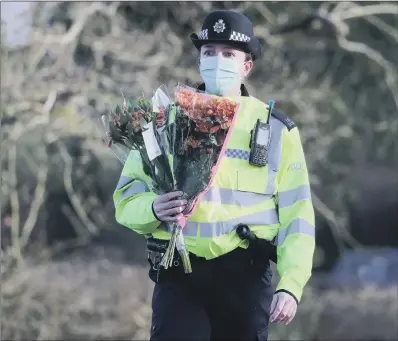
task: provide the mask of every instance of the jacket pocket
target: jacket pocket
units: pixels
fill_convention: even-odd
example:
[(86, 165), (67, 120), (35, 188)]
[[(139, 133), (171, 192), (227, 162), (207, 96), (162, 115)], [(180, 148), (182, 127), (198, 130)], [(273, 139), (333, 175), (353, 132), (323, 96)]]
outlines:
[(253, 166), (246, 170), (239, 170), (237, 173), (237, 192), (239, 196), (236, 201), (242, 206), (250, 206), (260, 204), (267, 200), (272, 199), (274, 193), (273, 186), (268, 186), (268, 167), (257, 167)]

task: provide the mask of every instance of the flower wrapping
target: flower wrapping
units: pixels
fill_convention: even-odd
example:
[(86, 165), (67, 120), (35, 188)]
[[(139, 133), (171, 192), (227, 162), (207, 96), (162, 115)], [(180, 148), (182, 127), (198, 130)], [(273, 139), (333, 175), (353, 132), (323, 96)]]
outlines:
[(123, 100), (123, 106), (118, 106), (110, 113), (102, 117), (106, 143), (112, 150), (122, 163), (125, 163), (130, 152), (134, 151), (139, 153), (142, 163), (143, 171), (147, 178), (147, 186), (154, 192), (160, 195), (172, 191), (180, 191), (184, 192), (182, 199), (187, 199), (187, 204), (181, 219), (174, 223), (162, 223), (162, 225), (171, 235), (169, 243), (160, 265), (166, 268), (172, 266), (175, 259), (174, 250), (178, 251), (186, 273), (192, 272), (188, 251), (184, 242), (183, 231), (187, 221), (197, 205), (202, 195), (210, 188), (225, 151), (239, 107), (239, 103), (228, 98), (210, 95), (185, 86), (178, 85), (174, 90), (174, 100), (170, 97), (165, 86), (158, 88), (150, 100), (143, 97), (133, 100)]

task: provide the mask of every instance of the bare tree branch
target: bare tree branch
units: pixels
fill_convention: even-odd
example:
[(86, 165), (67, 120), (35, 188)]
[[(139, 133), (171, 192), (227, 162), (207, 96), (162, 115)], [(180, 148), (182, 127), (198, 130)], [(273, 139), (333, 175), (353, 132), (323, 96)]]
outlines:
[(64, 175), (64, 185), (70, 199), (73, 207), (76, 212), (81, 220), (90, 232), (95, 236), (98, 232), (98, 228), (92, 223), (87, 214), (84, 210), (82, 204), (73, 188), (72, 179), (72, 175), (73, 169), (72, 167), (73, 161), (71, 157), (63, 144), (59, 140), (59, 147), (60, 153), (65, 164)]
[(343, 21), (351, 19), (364, 17), (379, 14), (398, 14), (398, 5), (388, 4), (378, 4), (376, 5), (370, 5), (351, 8), (344, 11), (338, 12), (332, 12), (332, 16), (333, 20)]
[[(41, 207), (45, 199), (46, 193), (46, 183), (49, 166), (47, 156), (46, 145), (42, 145), (40, 149), (40, 163), (38, 171), (37, 179), (37, 183), (35, 191), (29, 213), (28, 217), (22, 229), (22, 234), (20, 238), (20, 247), (23, 248), (27, 245), (28, 242), (39, 214), (40, 207)], [(50, 121), (50, 114), (55, 104), (57, 95), (55, 91), (51, 91), (49, 95), (47, 100), (43, 107), (42, 114), (44, 118), (44, 122), (43, 123), (48, 125)]]

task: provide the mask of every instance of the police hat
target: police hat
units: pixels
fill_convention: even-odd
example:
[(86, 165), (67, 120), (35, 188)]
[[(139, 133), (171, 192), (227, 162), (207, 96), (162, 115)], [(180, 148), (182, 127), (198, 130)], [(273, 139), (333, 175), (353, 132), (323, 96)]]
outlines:
[(206, 17), (199, 35), (193, 33), (190, 37), (193, 43), (198, 50), (205, 44), (216, 43), (229, 45), (232, 47), (243, 50), (244, 52), (252, 54), (253, 60), (258, 59), (261, 55), (261, 45), (258, 39), (254, 35), (253, 26), (250, 20), (245, 15), (233, 11), (223, 10), (219, 10), (211, 13)]

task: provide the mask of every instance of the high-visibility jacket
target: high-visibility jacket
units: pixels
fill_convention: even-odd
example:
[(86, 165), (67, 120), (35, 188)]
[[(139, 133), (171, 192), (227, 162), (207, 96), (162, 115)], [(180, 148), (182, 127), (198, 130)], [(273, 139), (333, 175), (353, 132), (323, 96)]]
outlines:
[[(311, 275), (315, 240), (314, 215), (307, 169), (299, 132), (293, 121), (278, 111), (273, 112), (269, 121), (271, 128), (271, 140), (267, 166), (261, 167), (252, 166), (248, 163), (250, 151), (249, 144), (252, 130), (257, 120), (266, 121), (269, 114), (268, 106), (255, 97), (232, 98), (240, 102), (238, 114), (223, 158), (211, 188), (200, 200), (183, 231), (186, 244), (190, 252), (198, 256), (210, 259), (223, 255), (239, 247), (247, 248), (247, 241), (240, 240), (234, 228), (240, 223), (245, 224), (260, 238), (271, 240), (275, 238), (278, 259), (277, 268), (281, 278), (276, 290), (290, 292), (299, 302), (304, 287)], [(153, 214), (152, 204), (157, 195), (149, 190), (149, 179), (143, 172), (138, 153), (133, 151), (126, 162), (114, 194), (114, 200), (117, 222), (139, 233), (161, 239), (169, 239), (170, 235)]]

